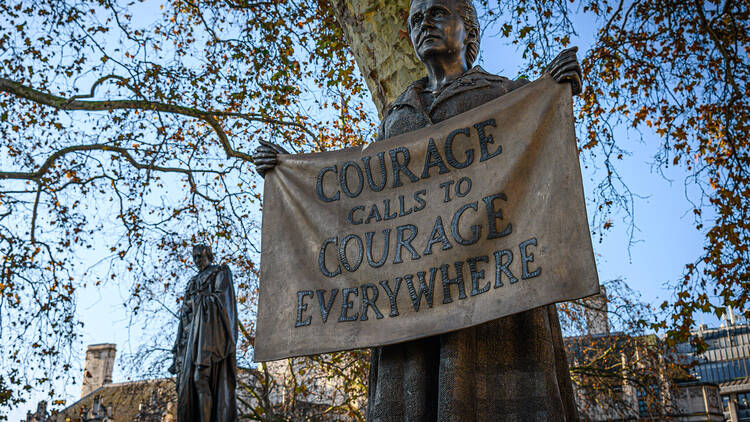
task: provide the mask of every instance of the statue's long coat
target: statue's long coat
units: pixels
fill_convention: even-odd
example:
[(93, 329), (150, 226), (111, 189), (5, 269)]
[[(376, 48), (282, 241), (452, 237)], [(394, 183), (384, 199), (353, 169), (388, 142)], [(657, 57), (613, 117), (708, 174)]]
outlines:
[[(553, 304), (451, 333), (373, 349), (369, 381), (367, 422), (436, 421), (578, 421), (557, 312)], [(429, 106), (425, 107), (420, 99), (427, 82), (425, 78), (415, 82), (386, 109), (379, 131), (378, 141), (434, 124), (474, 108), (525, 84), (524, 80), (512, 81), (507, 78), (490, 74), (477, 66), (455, 80), (436, 95)], [(502, 130), (503, 123), (498, 121), (498, 130)]]
[(201, 409), (196, 388), (196, 368), (206, 368), (207, 382), (211, 392), (211, 422), (235, 422), (237, 417), (235, 387), (236, 389), (236, 361), (237, 315), (235, 296), (231, 272), (226, 265), (211, 265), (192, 278), (189, 282), (186, 290), (177, 341), (174, 349), (176, 360), (180, 366), (177, 378), (178, 401), (177, 418), (178, 422), (200, 422)]

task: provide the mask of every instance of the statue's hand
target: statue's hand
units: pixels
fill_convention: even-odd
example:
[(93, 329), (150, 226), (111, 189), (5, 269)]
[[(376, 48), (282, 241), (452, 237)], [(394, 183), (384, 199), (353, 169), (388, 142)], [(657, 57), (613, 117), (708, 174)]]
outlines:
[(258, 146), (253, 154), (253, 159), (256, 170), (263, 178), (266, 173), (274, 168), (277, 164), (277, 154), (289, 154), (285, 149), (278, 145), (261, 140), (259, 148)]
[(570, 82), (572, 86), (572, 94), (576, 95), (580, 93), (582, 89), (582, 72), (576, 56), (577, 47), (572, 47), (562, 51), (549, 65), (546, 70), (553, 78), (556, 82)]

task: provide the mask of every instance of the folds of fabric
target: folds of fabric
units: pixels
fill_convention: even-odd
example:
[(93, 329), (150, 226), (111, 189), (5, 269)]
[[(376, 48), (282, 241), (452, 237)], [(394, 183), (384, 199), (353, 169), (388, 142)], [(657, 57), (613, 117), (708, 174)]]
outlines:
[(236, 359), (235, 355), (237, 334), (236, 305), (231, 272), (226, 265), (209, 267), (196, 276), (191, 282), (194, 288), (186, 294), (191, 296), (185, 299), (192, 303), (192, 319), (187, 343), (182, 360), (186, 366), (178, 376), (178, 422), (231, 422), (237, 419), (235, 387), (236, 389)]
[[(474, 421), (570, 422), (578, 419), (557, 312), (554, 305), (548, 305), (469, 328), (429, 338), (373, 349), (369, 381), (367, 421), (371, 422)], [(415, 81), (387, 110), (380, 128), (378, 140), (409, 132), (441, 121), (480, 105), (525, 84), (523, 80), (515, 81), (489, 74), (476, 66), (451, 84), (427, 108), (419, 99), (426, 80)]]
[(373, 349), (370, 376), (368, 422), (427, 421), (577, 421), (577, 416), (556, 311), (553, 304), (455, 332), (411, 342)]

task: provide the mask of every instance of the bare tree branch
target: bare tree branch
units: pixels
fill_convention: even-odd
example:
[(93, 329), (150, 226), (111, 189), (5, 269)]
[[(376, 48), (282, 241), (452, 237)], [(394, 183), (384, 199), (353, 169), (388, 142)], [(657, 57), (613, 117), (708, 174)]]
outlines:
[[(314, 135), (300, 123), (285, 121), (246, 114), (200, 110), (196, 108), (147, 100), (106, 100), (82, 101), (74, 97), (69, 99), (43, 92), (8, 79), (0, 78), (0, 91), (60, 110), (69, 111), (102, 111), (125, 110), (139, 110), (163, 112), (196, 118), (204, 121), (209, 124), (217, 135), (228, 158), (236, 158), (252, 162), (252, 155), (234, 149), (220, 123), (216, 120), (217, 116), (235, 117), (262, 123), (293, 126), (304, 129), (310, 136)], [(102, 82), (101, 78), (92, 88), (91, 95), (93, 95), (96, 85)], [(113, 75), (109, 75), (103, 79), (121, 78)]]

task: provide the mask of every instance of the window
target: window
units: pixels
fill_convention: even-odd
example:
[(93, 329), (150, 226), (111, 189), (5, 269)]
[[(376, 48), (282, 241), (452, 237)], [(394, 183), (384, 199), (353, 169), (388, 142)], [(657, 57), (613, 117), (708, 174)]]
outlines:
[(750, 409), (750, 396), (746, 393), (740, 393), (742, 394), (738, 394), (738, 408), (739, 410), (743, 410)]
[(647, 404), (646, 404), (645, 400), (641, 399), (638, 400), (639, 410), (639, 416), (644, 417), (649, 415), (648, 408)]
[[(649, 408), (647, 401), (647, 390), (639, 389), (635, 392), (638, 399), (639, 412), (639, 416), (645, 417), (650, 415)], [(649, 386), (649, 390), (654, 396), (658, 396), (660, 393), (660, 387), (656, 384), (652, 384)]]

